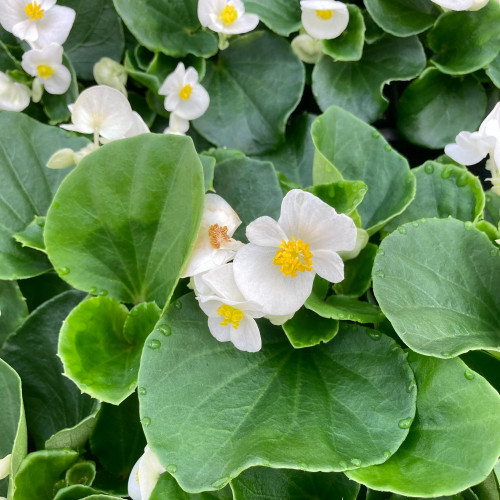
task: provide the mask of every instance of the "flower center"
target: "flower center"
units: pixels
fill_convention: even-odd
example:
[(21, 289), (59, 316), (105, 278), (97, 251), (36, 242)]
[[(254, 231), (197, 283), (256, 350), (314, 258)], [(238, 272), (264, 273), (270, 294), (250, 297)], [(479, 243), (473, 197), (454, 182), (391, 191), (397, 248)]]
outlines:
[(216, 309), (219, 316), (224, 317), (221, 323), (221, 326), (226, 326), (231, 323), (234, 329), (238, 329), (240, 321), (243, 319), (243, 312), (240, 310), (231, 306), (225, 304)]
[(44, 14), (44, 10), (40, 7), (42, 6), (35, 1), (31, 3), (30, 3), (25, 6), (25, 12), (29, 19), (29, 21), (37, 21), (43, 18)]
[(54, 69), (52, 67), (45, 65), (38, 65), (37, 68), (38, 73), (38, 77), (46, 79), (50, 77), (54, 73)]
[(187, 84), (180, 90), (179, 95), (182, 100), (186, 100), (189, 99), (193, 89), (191, 85)]
[(227, 226), (220, 227), (218, 224), (215, 224), (210, 226), (208, 233), (210, 239), (210, 243), (213, 248), (219, 249), (222, 243), (229, 242), (230, 238), (227, 233), (228, 229)]
[(297, 240), (293, 237), (288, 242), (283, 239), (279, 247), (273, 260), (274, 264), (279, 266), (282, 273), (286, 276), (296, 277), (298, 272), (312, 271), (312, 254), (309, 249), (309, 244), (304, 243), (301, 239)]
[(225, 25), (230, 25), (235, 22), (235, 21), (238, 17), (238, 15), (237, 11), (235, 7), (231, 5), (226, 5), (223, 9), (219, 17), (219, 19), (221, 19)]
[(330, 19), (333, 15), (333, 10), (317, 10), (315, 11), (317, 16), (318, 17), (323, 20), (327, 20)]

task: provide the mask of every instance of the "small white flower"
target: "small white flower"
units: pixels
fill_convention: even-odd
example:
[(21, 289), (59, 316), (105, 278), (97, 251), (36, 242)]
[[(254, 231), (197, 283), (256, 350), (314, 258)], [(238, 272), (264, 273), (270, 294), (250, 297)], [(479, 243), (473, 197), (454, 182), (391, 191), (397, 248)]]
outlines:
[(263, 309), (266, 314), (276, 316), (293, 314), (301, 307), (311, 292), (315, 273), (333, 283), (341, 282), (344, 277), (343, 262), (337, 252), (353, 250), (358, 236), (353, 220), (344, 214), (339, 214), (331, 207), (312, 194), (295, 189), (288, 192), (282, 201), (281, 214), (278, 222), (266, 216), (257, 219), (247, 226), (246, 234), (250, 243), (238, 251), (234, 260), (234, 271), (236, 284), (247, 300), (263, 303)]
[(308, 33), (304, 33), (299, 35), (293, 39), (291, 45), (293, 50), (297, 55), (303, 62), (311, 64), (315, 64), (323, 53), (322, 45), (322, 41), (318, 39), (312, 38)]
[(144, 453), (139, 459), (134, 466), (129, 477), (128, 486), (128, 493), (132, 500), (149, 500), (152, 493), (161, 474), (165, 472), (166, 469), (160, 464), (157, 458), (147, 445)]
[(233, 264), (229, 263), (214, 269), (206, 273), (194, 277), (195, 288), (200, 307), (208, 317), (208, 324), (211, 334), (220, 342), (231, 341), (237, 349), (249, 352), (258, 352), (262, 346), (259, 328), (254, 318), (259, 318), (264, 315), (260, 304), (245, 299), (236, 285), (233, 272)]
[(302, 15), (301, 19), (304, 28), (311, 37), (318, 39), (332, 39), (338, 37), (347, 27), (349, 20), (349, 12), (345, 4), (339, 1), (327, 0), (301, 0)]
[(236, 213), (226, 201), (218, 195), (210, 193), (205, 195), (205, 203), (204, 210), (197, 239), (192, 253), (190, 259), (186, 265), (182, 277), (188, 277), (211, 270), (215, 267), (223, 265), (233, 258), (237, 250), (243, 246), (241, 242), (234, 240), (232, 236), (241, 223), (241, 221)]
[(474, 10), (479, 10), (487, 4), (489, 0), (430, 0), (434, 3), (446, 9), (455, 11)]
[(254, 14), (245, 14), (245, 8), (242, 0), (199, 0), (198, 5), (198, 17), (202, 26), (207, 27), (213, 31), (229, 35), (246, 33), (255, 29), (259, 22), (258, 16)]
[(193, 120), (203, 115), (209, 106), (210, 100), (209, 95), (205, 88), (198, 82), (198, 72), (192, 67), (185, 69), (184, 64), (180, 62), (174, 72), (169, 75), (159, 89), (159, 94), (166, 96), (164, 105), (166, 110), (174, 113), (180, 118), (187, 120)]
[(103, 57), (94, 65), (93, 72), (94, 78), (97, 84), (102, 85), (106, 85), (120, 91), (122, 93), (127, 97), (127, 91), (126, 87), (127, 79), (127, 73), (123, 65), (107, 57)]
[(71, 81), (71, 75), (69, 70), (62, 64), (63, 54), (63, 46), (53, 43), (39, 50), (33, 49), (23, 54), (22, 61), (22, 68), (29, 74), (34, 77), (38, 84), (42, 85), (48, 93), (57, 95), (64, 94), (69, 88)]
[(17, 37), (28, 42), (32, 48), (42, 48), (52, 43), (62, 45), (66, 40), (72, 27), (75, 17), (75, 11), (68, 7), (55, 5), (57, 0), (40, 0), (36, 1), (22, 0), (2, 0), (2, 5), (0, 11), (0, 23), (6, 31), (12, 33)]
[(188, 130), (190, 125), (188, 120), (185, 120), (177, 115), (176, 113), (171, 113), (169, 120), (169, 126), (165, 129), (164, 133), (167, 134), (185, 135)]
[(11, 453), (0, 460), (0, 480), (8, 476), (9, 475), (11, 460)]
[(9, 76), (2, 72), (0, 72), (0, 110), (15, 111), (19, 112), (25, 109), (30, 104), (30, 92), (28, 87), (12, 80)]

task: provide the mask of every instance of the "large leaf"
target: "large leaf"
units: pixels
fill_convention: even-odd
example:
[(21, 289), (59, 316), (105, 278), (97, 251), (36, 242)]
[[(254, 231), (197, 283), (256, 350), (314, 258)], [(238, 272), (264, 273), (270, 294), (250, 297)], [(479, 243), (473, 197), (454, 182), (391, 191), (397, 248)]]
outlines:
[(220, 488), (246, 468), (257, 465), (331, 471), (340, 471), (371, 463), (381, 463), (397, 449), (408, 432), (397, 423), (414, 415), (415, 393), (407, 393), (406, 388), (413, 378), (403, 354), (389, 338), (379, 335), (373, 340), (364, 328), (346, 324), (331, 342), (307, 349), (293, 349), (280, 329), (262, 321), (261, 328), (264, 346), (261, 352), (250, 354), (236, 350), (234, 346), (216, 341), (209, 332), (206, 317), (191, 294), (180, 299), (177, 307), (170, 307), (161, 321), (170, 327), (168, 337), (155, 329), (146, 342), (154, 348), (146, 348), (142, 357), (139, 384), (143, 389), (139, 397), (142, 421), (148, 442), (162, 464), (170, 470), (184, 490), (194, 492)]
[(214, 33), (206, 30), (202, 30), (197, 14), (197, 0), (170, 0), (166, 2), (162, 0), (114, 0), (114, 4), (121, 18), (140, 43), (152, 51), (159, 51), (174, 57), (182, 57), (190, 53), (198, 56), (209, 57), (217, 52), (217, 39)]
[(495, 86), (500, 89), (500, 52), (495, 59), (489, 64), (486, 70), (486, 72), (491, 79)]
[(340, 174), (346, 179), (361, 180), (368, 186), (368, 190), (362, 202), (357, 208), (364, 227), (370, 232), (375, 232), (390, 219), (403, 211), (413, 198), (415, 190), (415, 180), (409, 169), (407, 161), (390, 147), (377, 131), (348, 112), (338, 107), (333, 107), (315, 120), (311, 130), (316, 150), (315, 165), (313, 173), (315, 184), (323, 184), (331, 182)]
[(374, 291), (380, 306), (403, 341), (414, 351), (428, 355), (446, 358), (474, 349), (500, 349), (500, 253), (485, 234), (475, 229), (471, 222), (464, 223), (453, 219), (424, 219), (401, 226), (383, 241), (374, 264)]
[(23, 230), (34, 219), (35, 215), (45, 215), (57, 188), (67, 173), (67, 170), (55, 170), (46, 168), (46, 163), (54, 151), (63, 148), (80, 149), (88, 143), (86, 139), (73, 137), (60, 129), (44, 125), (20, 113), (3, 111), (0, 115), (0, 176), (2, 180), (2, 192), (0, 196), (0, 279), (9, 279), (26, 278), (43, 273), (52, 267), (44, 254), (28, 248), (24, 248), (12, 238), (13, 234)]
[(149, 134), (110, 143), (83, 159), (61, 186), (48, 213), (44, 233), (47, 253), (62, 277), (74, 287), (92, 293), (108, 294), (119, 300), (131, 303), (156, 300), (161, 306), (167, 301), (176, 283), (196, 237), (202, 212), (204, 187), (202, 167), (191, 140), (182, 136)]
[(261, 31), (242, 36), (233, 41), (229, 48), (218, 55), (218, 60), (207, 62), (207, 71), (203, 83), (210, 95), (211, 101), (207, 112), (193, 123), (195, 129), (211, 142), (220, 147), (235, 148), (249, 154), (262, 153), (275, 148), (283, 140), (286, 121), (301, 99), (305, 79), (303, 65), (291, 49), (290, 44), (280, 37)]
[(229, 485), (220, 490), (214, 491), (209, 491), (198, 493), (188, 493), (182, 490), (174, 478), (167, 472), (160, 476), (159, 480), (154, 490), (151, 495), (150, 500), (163, 500), (167, 499), (184, 500), (233, 500), (233, 495)]
[(348, 476), (372, 488), (414, 496), (430, 497), (455, 494), (483, 480), (494, 466), (500, 452), (500, 435), (498, 431), (500, 423), (500, 396), (482, 377), (469, 370), (460, 359), (444, 360), (422, 356), (410, 351), (408, 359), (415, 374), (417, 385), (417, 413), (407, 438), (399, 450), (384, 464), (348, 472)]
[(0, 281), (0, 348), (9, 334), (13, 333), (23, 321), (28, 314), (28, 311), (25, 300), (16, 282), (12, 281)]
[(274, 0), (271, 2), (268, 0), (244, 0), (245, 7), (247, 12), (257, 14), (260, 20), (276, 33), (283, 36), (287, 36), (294, 31), (298, 31), (301, 26), (301, 10), (299, 0)]

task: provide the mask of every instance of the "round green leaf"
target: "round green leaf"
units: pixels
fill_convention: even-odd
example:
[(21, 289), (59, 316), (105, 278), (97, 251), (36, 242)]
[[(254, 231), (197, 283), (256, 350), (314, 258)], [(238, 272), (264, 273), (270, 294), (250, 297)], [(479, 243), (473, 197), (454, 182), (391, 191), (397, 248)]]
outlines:
[(28, 314), (26, 302), (16, 282), (12, 281), (0, 281), (0, 349), (7, 337), (17, 329), (24, 320)]
[(475, 229), (471, 222), (464, 223), (453, 219), (423, 219), (401, 226), (382, 241), (374, 266), (374, 292), (381, 308), (402, 340), (413, 350), (422, 354), (445, 358), (458, 355), (472, 349), (500, 350), (500, 253), (485, 234)]
[(299, 0), (273, 0), (272, 2), (268, 0), (244, 0), (246, 12), (258, 14), (260, 20), (274, 32), (285, 37), (294, 31), (298, 31), (301, 26), (301, 10)]
[[(54, 500), (79, 500), (88, 497), (88, 496), (98, 492), (92, 488), (87, 486), (79, 485), (74, 485), (65, 487), (58, 490), (54, 497)], [(107, 497), (109, 500), (110, 497)]]
[(96, 467), (94, 462), (90, 461), (79, 461), (66, 471), (65, 478), (67, 485), (81, 485), (90, 486), (93, 482), (95, 478), (96, 474)]
[(45, 217), (41, 216), (35, 216), (34, 220), (22, 231), (18, 232), (13, 235), (14, 239), (23, 245), (32, 248), (45, 252), (45, 245), (43, 237), (43, 229), (45, 222)]
[(354, 212), (356, 208), (362, 201), (367, 191), (367, 187), (365, 183), (361, 181), (351, 181), (341, 180), (341, 181), (325, 184), (318, 184), (305, 190), (310, 192), (334, 208), (339, 213), (350, 215)]
[(210, 106), (205, 114), (193, 122), (195, 129), (208, 140), (220, 147), (235, 148), (249, 154), (258, 154), (273, 149), (283, 141), (286, 121), (301, 99), (305, 78), (303, 65), (284, 39), (269, 33), (262, 31), (239, 37), (231, 43), (228, 49), (220, 53), (217, 60), (207, 62), (207, 71), (203, 83), (210, 95)]
[(500, 452), (500, 435), (498, 431), (500, 423), (500, 397), (484, 378), (473, 372), (459, 359), (443, 360), (422, 356), (410, 351), (408, 359), (415, 374), (417, 385), (417, 413), (407, 438), (399, 450), (383, 464), (347, 472), (349, 477), (372, 488), (414, 496), (432, 497), (455, 494), (485, 479), (495, 464)]
[(84, 158), (59, 189), (47, 216), (44, 236), (48, 255), (61, 276), (74, 287), (92, 293), (107, 294), (123, 302), (136, 303), (155, 300), (162, 305), (167, 301), (173, 290), (196, 237), (201, 216), (204, 197), (204, 183), (201, 163), (190, 139), (182, 136), (148, 134), (110, 143)]
[(430, 68), (425, 71), (405, 89), (398, 103), (398, 128), (408, 141), (424, 147), (438, 149), (454, 141), (457, 134), (463, 130), (476, 130), (485, 116), (486, 106), (486, 94), (482, 85), (476, 78), (469, 76), (454, 78), (441, 72), (434, 68)]
[(486, 72), (491, 79), (495, 86), (500, 89), (500, 52), (495, 59), (489, 64), (486, 70)]
[(281, 330), (263, 321), (260, 325), (264, 348), (258, 353), (244, 353), (225, 343), (219, 343), (209, 332), (206, 318), (192, 295), (185, 295), (174, 307), (170, 307), (161, 321), (170, 327), (168, 336), (155, 329), (149, 338), (142, 359), (139, 379), (141, 416), (148, 443), (161, 462), (174, 476), (184, 490), (194, 492), (220, 488), (246, 468), (257, 465), (331, 471), (339, 471), (370, 463), (381, 463), (397, 449), (406, 436), (407, 430), (397, 425), (401, 420), (414, 417), (415, 393), (407, 393), (406, 388), (413, 378), (403, 353), (392, 340), (380, 335), (369, 337), (367, 329), (345, 324), (332, 342), (307, 349), (293, 349)]

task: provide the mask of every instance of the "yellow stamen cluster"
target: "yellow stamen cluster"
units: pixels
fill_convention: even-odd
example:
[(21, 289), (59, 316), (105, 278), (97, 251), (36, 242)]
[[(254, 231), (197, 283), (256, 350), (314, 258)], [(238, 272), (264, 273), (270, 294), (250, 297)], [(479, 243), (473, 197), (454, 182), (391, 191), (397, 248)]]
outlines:
[(221, 306), (217, 309), (217, 314), (225, 319), (221, 322), (221, 326), (226, 326), (231, 323), (234, 329), (238, 329), (240, 321), (243, 319), (243, 312), (240, 310), (231, 306), (225, 304)]
[(315, 11), (317, 16), (318, 17), (323, 20), (329, 20), (333, 15), (333, 10), (317, 10)]
[(312, 271), (312, 254), (309, 249), (309, 244), (304, 243), (301, 239), (297, 240), (293, 237), (288, 241), (283, 240), (279, 247), (273, 260), (274, 264), (279, 266), (282, 273), (286, 276), (296, 277), (298, 272)]
[(183, 100), (188, 100), (191, 95), (193, 89), (191, 85), (187, 84), (180, 90), (179, 95), (179, 97)]
[(208, 233), (210, 239), (210, 243), (213, 248), (219, 249), (221, 246), (221, 244), (230, 241), (230, 238), (227, 233), (228, 229), (227, 226), (220, 227), (218, 224), (215, 224), (210, 226)]
[(53, 68), (49, 66), (45, 65), (38, 65), (37, 67), (38, 77), (46, 79), (47, 78), (51, 77), (54, 72), (55, 72)]
[(35, 1), (31, 3), (30, 3), (25, 6), (25, 12), (30, 21), (37, 21), (43, 18), (44, 16), (44, 10), (40, 7), (42, 6)]
[(235, 7), (231, 5), (226, 5), (223, 9), (219, 17), (219, 19), (221, 19), (225, 25), (230, 25), (234, 23), (238, 17), (238, 13)]

